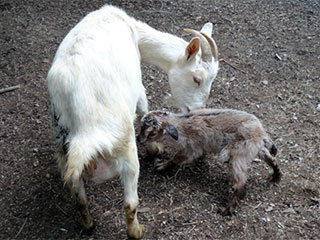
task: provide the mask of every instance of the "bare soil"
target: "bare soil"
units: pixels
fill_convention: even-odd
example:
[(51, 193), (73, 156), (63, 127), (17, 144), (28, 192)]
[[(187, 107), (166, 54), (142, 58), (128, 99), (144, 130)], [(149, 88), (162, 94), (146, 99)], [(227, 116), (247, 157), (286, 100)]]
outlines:
[[(316, 0), (301, 1), (297, 0), (268, 1), (250, 0), (196, 0), (183, 1), (155, 0), (133, 1), (71, 0), (0, 0), (0, 89), (20, 84), (20, 89), (0, 94), (0, 239), (126, 239), (126, 229), (122, 207), (123, 192), (118, 180), (99, 185), (86, 184), (91, 212), (97, 224), (94, 232), (89, 235), (82, 232), (79, 222), (79, 215), (68, 190), (64, 188), (53, 158), (54, 147), (49, 126), (47, 84), (45, 79), (57, 47), (69, 30), (89, 12), (109, 3), (122, 7), (131, 15), (160, 30), (190, 39), (189, 35), (183, 33), (183, 28), (200, 29), (203, 24), (209, 21), (214, 22), (214, 35), (222, 59), (218, 76), (213, 84), (208, 106), (219, 108), (236, 108), (255, 114), (260, 118), (277, 145), (279, 151), (277, 157), (284, 177), (279, 185), (272, 185), (269, 180), (269, 170), (263, 162), (254, 161), (250, 169), (246, 195), (232, 217), (222, 217), (217, 211), (224, 207), (231, 195), (228, 171), (212, 156), (208, 155), (191, 166), (158, 173), (153, 170), (153, 160), (148, 157), (143, 146), (138, 145), (141, 165), (139, 184), (140, 207), (139, 220), (148, 228), (144, 239), (320, 239), (320, 192), (319, 188), (320, 168), (320, 111), (316, 109), (320, 101), (320, 2)], [(143, 66), (143, 77), (151, 109), (169, 108), (163, 99), (168, 91), (167, 75), (152, 66)], [(171, 156), (173, 149), (168, 143), (165, 159)]]

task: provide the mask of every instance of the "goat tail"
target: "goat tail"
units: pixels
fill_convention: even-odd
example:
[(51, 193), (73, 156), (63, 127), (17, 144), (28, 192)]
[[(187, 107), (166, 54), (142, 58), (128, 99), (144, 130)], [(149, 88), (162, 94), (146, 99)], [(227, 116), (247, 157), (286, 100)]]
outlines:
[(80, 179), (82, 175), (83, 170), (85, 169), (89, 170), (93, 167), (95, 170), (96, 166), (95, 160), (101, 150), (101, 145), (99, 146), (98, 142), (88, 135), (85, 137), (75, 138), (70, 141), (68, 145), (67, 159), (64, 170), (64, 184), (69, 183), (74, 186), (78, 184)]
[(68, 152), (67, 161), (64, 172), (64, 184), (68, 183), (70, 182), (73, 186), (77, 185), (79, 181), (83, 171), (83, 170), (87, 164), (88, 165), (90, 158), (86, 157), (82, 149), (77, 148), (79, 147), (75, 147), (70, 151)]
[(276, 156), (278, 150), (277, 149), (275, 145), (271, 139), (269, 138), (265, 139), (264, 140), (264, 146), (270, 153), (273, 157)]

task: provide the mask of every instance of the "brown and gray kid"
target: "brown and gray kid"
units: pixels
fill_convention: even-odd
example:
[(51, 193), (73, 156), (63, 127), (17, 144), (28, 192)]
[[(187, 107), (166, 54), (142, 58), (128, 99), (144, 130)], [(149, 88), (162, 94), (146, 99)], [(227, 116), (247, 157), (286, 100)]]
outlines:
[(238, 202), (239, 198), (244, 192), (244, 186), (247, 180), (247, 172), (248, 166), (253, 159), (257, 157), (263, 160), (273, 169), (272, 180), (276, 182), (280, 181), (281, 173), (274, 157), (277, 152), (276, 147), (264, 129), (261, 123), (254, 115), (241, 111), (229, 109), (202, 109), (192, 111), (187, 114), (178, 114), (162, 111), (151, 111), (142, 118), (141, 123), (141, 132), (138, 139), (142, 142), (151, 141), (156, 141), (166, 134), (170, 135), (174, 139), (178, 142), (180, 149), (175, 155), (173, 159), (163, 162), (157, 163), (156, 170), (162, 170), (174, 164), (179, 165), (189, 163), (203, 155), (205, 152), (218, 154), (220, 160), (224, 163), (228, 163), (230, 169), (235, 191), (231, 200), (221, 215), (228, 215), (233, 212)]

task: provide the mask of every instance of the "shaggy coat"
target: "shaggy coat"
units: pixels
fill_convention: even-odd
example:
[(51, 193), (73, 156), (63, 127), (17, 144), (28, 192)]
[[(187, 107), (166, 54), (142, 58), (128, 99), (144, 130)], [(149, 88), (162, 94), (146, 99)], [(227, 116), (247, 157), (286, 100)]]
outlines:
[(279, 181), (281, 173), (275, 160), (271, 155), (275, 156), (277, 151), (275, 146), (263, 127), (261, 123), (254, 115), (241, 111), (229, 109), (202, 109), (192, 111), (187, 114), (177, 114), (160, 111), (152, 111), (143, 117), (141, 123), (141, 133), (139, 137), (140, 141), (154, 141), (167, 134), (174, 138), (179, 145), (180, 149), (171, 160), (157, 164), (156, 168), (159, 170), (165, 169), (173, 163), (179, 165), (191, 162), (203, 155), (204, 151), (217, 154), (222, 163), (228, 163), (230, 168), (235, 191), (234, 195), (227, 208), (223, 211), (223, 215), (230, 214), (234, 209), (239, 197), (242, 193), (247, 179), (247, 171), (249, 163), (256, 157), (263, 159), (273, 170), (273, 180)]

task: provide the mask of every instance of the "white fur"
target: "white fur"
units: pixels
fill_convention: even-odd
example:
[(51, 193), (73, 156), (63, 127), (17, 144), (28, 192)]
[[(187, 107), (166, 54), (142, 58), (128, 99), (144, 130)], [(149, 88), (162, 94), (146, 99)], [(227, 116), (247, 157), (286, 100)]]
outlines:
[[(124, 204), (129, 206), (128, 211), (134, 210), (138, 203), (137, 188), (139, 168), (134, 129), (134, 122), (136, 111), (140, 117), (149, 111), (144, 87), (141, 80), (141, 74), (140, 61), (157, 65), (169, 74), (169, 81), (175, 103), (183, 110), (197, 108), (203, 106), (207, 100), (212, 82), (218, 72), (218, 63), (215, 58), (210, 62), (203, 62), (201, 58), (201, 51), (197, 49), (192, 56), (186, 50), (188, 43), (181, 39), (170, 34), (157, 31), (146, 24), (135, 20), (118, 8), (110, 6), (105, 6), (100, 9), (89, 14), (70, 31), (60, 45), (58, 49), (47, 77), (53, 127), (58, 146), (57, 151), (58, 162), (65, 181), (74, 189), (75, 193), (81, 192), (79, 201), (87, 208), (87, 202), (81, 178), (84, 169), (89, 169), (93, 180), (101, 182), (120, 174), (124, 186), (125, 198)], [(128, 225), (128, 235), (139, 238), (143, 231), (138, 223), (135, 215), (134, 222)], [(202, 83), (199, 87), (193, 80), (193, 75), (201, 79)], [(83, 221), (90, 222), (90, 218)]]

